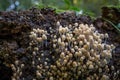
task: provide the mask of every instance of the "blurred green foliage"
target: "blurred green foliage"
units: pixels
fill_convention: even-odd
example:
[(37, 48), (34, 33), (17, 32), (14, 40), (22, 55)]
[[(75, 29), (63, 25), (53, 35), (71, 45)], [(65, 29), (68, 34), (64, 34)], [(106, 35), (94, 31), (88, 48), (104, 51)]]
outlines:
[[(36, 5), (40, 7), (40, 8), (45, 7), (49, 7), (47, 6), (51, 7), (56, 8), (58, 12), (69, 10), (73, 10), (78, 12), (81, 11), (85, 14), (93, 16), (98, 16), (102, 14), (100, 14), (101, 10), (101, 7), (104, 6), (111, 5), (120, 6), (120, 0), (0, 0), (0, 10), (23, 10), (33, 7), (31, 6), (36, 6)], [(16, 5), (16, 2), (20, 4)]]
[(0, 0), (0, 10), (3, 10), (8, 9), (6, 8), (10, 5), (8, 0)]

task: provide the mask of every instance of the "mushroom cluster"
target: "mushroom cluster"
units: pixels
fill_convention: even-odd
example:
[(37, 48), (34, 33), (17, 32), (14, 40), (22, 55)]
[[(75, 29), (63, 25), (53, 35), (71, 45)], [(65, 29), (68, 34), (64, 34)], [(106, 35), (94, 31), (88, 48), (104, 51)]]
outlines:
[[(46, 8), (40, 9), (40, 10), (36, 8), (31, 8), (33, 9), (17, 12), (12, 11), (8, 12), (1, 12), (0, 15), (1, 16), (0, 23), (1, 28), (0, 29), (0, 66), (1, 64), (0, 69), (1, 74), (0, 76), (0, 80), (9, 80), (11, 77), (11, 80), (120, 80), (119, 75), (120, 75), (119, 62), (119, 49), (119, 42), (116, 42), (118, 38), (112, 39), (116, 33), (117, 32), (111, 32), (115, 30), (112, 30), (108, 31), (108, 32), (111, 36), (108, 35), (105, 31), (110, 29), (105, 28), (105, 30), (101, 29), (104, 28), (99, 26), (99, 23), (102, 23), (107, 22), (100, 19), (93, 20), (88, 16), (80, 15), (76, 15), (76, 13), (74, 12), (69, 11), (57, 14), (55, 10), (56, 9)], [(111, 26), (107, 23), (100, 26), (110, 27)]]
[[(114, 70), (114, 66), (112, 65), (109, 66), (110, 61), (112, 57), (112, 52), (114, 48), (115, 48), (113, 44), (107, 44), (107, 42), (106, 42), (109, 37), (107, 33), (103, 34), (98, 32), (93, 25), (82, 24), (74, 23), (74, 25), (70, 25), (62, 26), (59, 21), (56, 24), (56, 29), (49, 28), (49, 31), (42, 29), (36, 28), (38, 29), (33, 29), (33, 30), (30, 34), (31, 41), (30, 46), (30, 47), (32, 51), (32, 64), (36, 69), (36, 79), (33, 80), (39, 79), (42, 80), (75, 80), (79, 79), (94, 80), (108, 80), (110, 79), (111, 71)], [(51, 49), (47, 49), (47, 46), (51, 47), (49, 48)]]
[(24, 67), (24, 64), (20, 63), (18, 59), (17, 61), (16, 59), (15, 64), (12, 64), (10, 65), (13, 71), (13, 75), (11, 79), (14, 80), (19, 80), (23, 72), (22, 71)]

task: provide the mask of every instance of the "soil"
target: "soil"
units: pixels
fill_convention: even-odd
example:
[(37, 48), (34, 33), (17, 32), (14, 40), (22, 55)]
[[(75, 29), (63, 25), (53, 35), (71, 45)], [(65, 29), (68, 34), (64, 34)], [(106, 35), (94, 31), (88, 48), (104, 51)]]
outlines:
[[(49, 27), (55, 28), (56, 26), (56, 22), (59, 21), (64, 26), (70, 24), (74, 24), (75, 22), (82, 23), (90, 25), (90, 24), (94, 24), (98, 31), (102, 33), (108, 33), (110, 37), (108, 41), (108, 43), (112, 43), (116, 45), (117, 46), (113, 52), (113, 60), (112, 64), (114, 64), (116, 70), (120, 70), (120, 35), (112, 25), (104, 20), (103, 18), (105, 18), (111, 21), (116, 25), (119, 23), (120, 23), (120, 18), (119, 14), (120, 14), (119, 10), (113, 8), (109, 8), (105, 7), (103, 9), (102, 16), (93, 20), (88, 16), (82, 15), (77, 15), (76, 17), (76, 13), (71, 11), (69, 11), (57, 14), (55, 11), (55, 9), (47, 8), (40, 9), (34, 8), (28, 10), (15, 12), (15, 11), (4, 12), (0, 12), (0, 73), (3, 75), (0, 75), (0, 80), (10, 80), (13, 72), (12, 71), (10, 65), (10, 64), (14, 63), (15, 60), (19, 60), (22, 62), (26, 63), (29, 59), (26, 59), (26, 56), (29, 56), (25, 53), (29, 53), (28, 49), (27, 48), (29, 45), (30, 40), (29, 37), (29, 33), (32, 29), (33, 28), (41, 28), (49, 31)], [(30, 66), (26, 66), (27, 71), (26, 72), (24, 76), (25, 76), (33, 72), (35, 71), (28, 67)], [(109, 17), (112, 17), (107, 14), (110, 13), (114, 16), (111, 18)]]

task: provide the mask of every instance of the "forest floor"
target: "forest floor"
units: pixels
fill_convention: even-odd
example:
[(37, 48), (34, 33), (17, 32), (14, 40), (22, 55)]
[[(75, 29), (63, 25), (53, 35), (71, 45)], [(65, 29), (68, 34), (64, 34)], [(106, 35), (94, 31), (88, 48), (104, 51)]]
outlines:
[[(12, 75), (12, 71), (9, 65), (13, 63), (17, 59), (22, 60), (28, 54), (24, 54), (28, 52), (27, 48), (29, 44), (30, 40), (28, 35), (30, 31), (34, 28), (41, 28), (47, 30), (49, 30), (49, 27), (51, 27), (55, 28), (56, 26), (55, 22), (60, 21), (62, 25), (74, 24), (75, 22), (79, 23), (88, 24), (88, 25), (93, 24), (97, 29), (100, 33), (108, 33), (109, 35), (109, 39), (106, 41), (109, 43), (115, 44), (116, 46), (115, 50), (114, 50), (112, 55), (113, 57), (113, 63), (115, 67), (116, 70), (120, 70), (120, 35), (117, 31), (113, 26), (113, 25), (103, 19), (107, 19), (109, 20), (116, 25), (119, 23), (120, 23), (120, 11), (115, 8), (110, 8), (104, 7), (102, 10), (102, 16), (93, 20), (89, 16), (81, 15), (77, 15), (76, 17), (76, 13), (71, 11), (69, 11), (57, 14), (54, 9), (47, 8), (38, 10), (40, 9), (33, 8), (29, 10), (21, 11), (17, 12), (13, 11), (5, 12), (0, 12), (0, 80), (10, 80), (10, 78)], [(32, 70), (27, 71), (30, 72), (32, 72)]]

